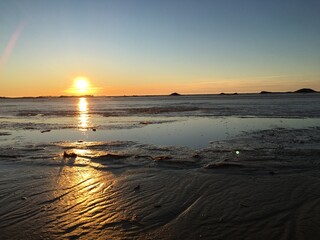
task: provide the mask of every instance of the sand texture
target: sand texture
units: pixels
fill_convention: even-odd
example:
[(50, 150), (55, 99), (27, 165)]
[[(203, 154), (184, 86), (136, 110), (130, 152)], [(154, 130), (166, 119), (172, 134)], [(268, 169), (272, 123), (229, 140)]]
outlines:
[(14, 146), (0, 146), (0, 239), (320, 239), (320, 127), (305, 129), (276, 129), (252, 132), (231, 140), (212, 142), (207, 148), (197, 149), (182, 147), (166, 147), (125, 141), (107, 142), (63, 142), (48, 144), (22, 144)]

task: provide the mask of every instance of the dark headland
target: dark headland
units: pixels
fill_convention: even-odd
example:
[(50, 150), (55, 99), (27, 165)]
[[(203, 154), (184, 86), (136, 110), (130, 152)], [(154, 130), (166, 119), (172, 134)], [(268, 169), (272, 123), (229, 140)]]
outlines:
[(294, 92), (297, 93), (316, 93), (318, 92), (314, 90), (309, 88), (304, 88), (300, 89)]
[(319, 93), (319, 92), (309, 88), (301, 88), (303, 89), (299, 89), (293, 92), (290, 91), (286, 92), (273, 92), (265, 91), (261, 91), (260, 94), (283, 94), (298, 93)]

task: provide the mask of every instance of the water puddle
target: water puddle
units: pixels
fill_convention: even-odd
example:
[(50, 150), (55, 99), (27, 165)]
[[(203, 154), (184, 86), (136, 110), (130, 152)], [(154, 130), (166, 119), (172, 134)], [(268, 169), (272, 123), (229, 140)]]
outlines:
[(51, 131), (27, 130), (10, 131), (11, 136), (5, 136), (11, 138), (20, 139), (32, 143), (43, 143), (62, 141), (76, 141), (80, 140), (87, 141), (131, 141), (148, 144), (171, 146), (184, 146), (198, 148), (202, 148), (207, 146), (212, 141), (229, 140), (246, 132), (262, 130), (278, 128), (291, 128), (296, 129), (320, 126), (320, 122), (318, 118), (295, 119), (279, 118), (249, 118), (227, 117), (221, 118), (199, 117), (191, 117), (189, 118), (181, 118), (177, 121), (169, 122), (157, 123), (157, 121), (152, 122), (142, 122), (138, 125), (130, 126), (127, 128), (118, 128), (116, 123), (112, 129), (106, 129), (102, 128), (84, 129), (82, 125), (77, 129), (56, 129)]

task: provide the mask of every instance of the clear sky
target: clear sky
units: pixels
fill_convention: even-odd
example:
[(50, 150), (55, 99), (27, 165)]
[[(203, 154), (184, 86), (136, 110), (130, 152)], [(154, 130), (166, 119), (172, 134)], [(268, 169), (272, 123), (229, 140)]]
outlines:
[(255, 92), (263, 90), (272, 91), (284, 91), (307, 87), (320, 90), (320, 0), (193, 0), (160, 0), (54, 0), (0, 0), (0, 96), (66, 95), (72, 93), (75, 79), (80, 77), (88, 79), (90, 92), (96, 95), (167, 94), (172, 92), (187, 93)]

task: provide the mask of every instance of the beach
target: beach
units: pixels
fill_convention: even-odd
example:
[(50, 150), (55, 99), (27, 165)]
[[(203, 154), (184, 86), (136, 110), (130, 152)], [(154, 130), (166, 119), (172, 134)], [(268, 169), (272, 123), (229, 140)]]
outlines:
[(274, 95), (241, 94), (233, 96), (207, 95), (183, 96), (60, 98), (0, 99), (0, 239), (320, 239), (320, 206), (320, 167), (319, 163), (320, 149), (320, 94), (280, 94)]

